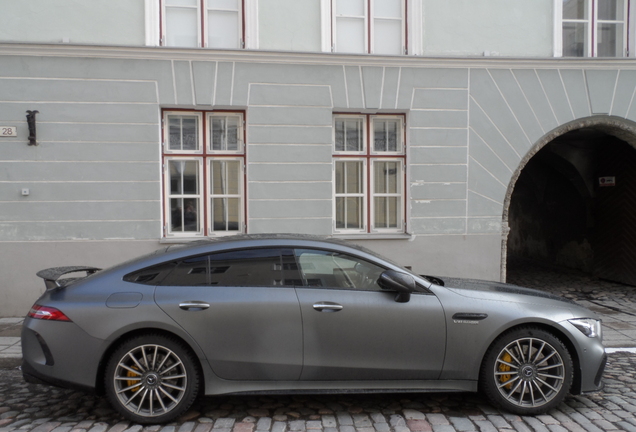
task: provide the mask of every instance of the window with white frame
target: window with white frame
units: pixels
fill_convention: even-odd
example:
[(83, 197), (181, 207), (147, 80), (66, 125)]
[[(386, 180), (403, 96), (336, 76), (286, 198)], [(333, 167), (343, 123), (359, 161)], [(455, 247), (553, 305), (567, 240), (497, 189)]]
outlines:
[(397, 233), (405, 231), (405, 124), (403, 115), (364, 115), (336, 114), (333, 121), (334, 187), (334, 232), (339, 233)]
[(244, 130), (243, 123), (244, 116), (243, 112), (164, 111), (163, 115), (164, 219), (164, 237), (179, 237), (232, 234), (244, 232), (245, 226), (244, 166), (245, 162)]
[(236, 49), (244, 47), (243, 13), (245, 0), (159, 0), (161, 4), (161, 45), (180, 47), (203, 47)]
[(336, 52), (351, 53), (366, 53), (396, 55), (407, 53), (406, 21), (407, 5), (407, 0), (331, 0), (331, 24), (332, 50)]
[(628, 55), (628, 24), (629, 0), (562, 0), (562, 56), (567, 57), (623, 57)]

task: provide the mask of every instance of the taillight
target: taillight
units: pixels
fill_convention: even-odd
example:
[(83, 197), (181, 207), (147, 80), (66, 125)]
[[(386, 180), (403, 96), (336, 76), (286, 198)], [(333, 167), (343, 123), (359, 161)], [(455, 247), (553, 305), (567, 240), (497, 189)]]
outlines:
[(69, 322), (71, 321), (64, 313), (59, 310), (55, 308), (42, 306), (34, 304), (28, 314), (28, 317), (45, 320), (65, 321)]

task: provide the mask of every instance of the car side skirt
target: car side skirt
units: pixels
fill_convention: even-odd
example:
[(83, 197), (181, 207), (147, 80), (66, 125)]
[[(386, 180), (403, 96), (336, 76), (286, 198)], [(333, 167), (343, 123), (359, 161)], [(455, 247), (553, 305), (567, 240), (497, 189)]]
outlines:
[(478, 391), (478, 382), (470, 380), (404, 380), (396, 381), (392, 380), (380, 381), (316, 381), (270, 382), (266, 381), (250, 382), (223, 381), (215, 380), (212, 382), (208, 382), (206, 386), (206, 395), (237, 394), (274, 394), (281, 393), (326, 394), (359, 393), (399, 393), (474, 392)]

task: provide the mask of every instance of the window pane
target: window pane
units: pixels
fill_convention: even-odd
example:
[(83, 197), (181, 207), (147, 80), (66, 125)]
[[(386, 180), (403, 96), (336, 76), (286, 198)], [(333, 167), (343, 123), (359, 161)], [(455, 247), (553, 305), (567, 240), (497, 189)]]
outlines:
[(563, 19), (588, 19), (588, 9), (586, 5), (589, 0), (563, 0)]
[(177, 267), (162, 281), (161, 286), (192, 286), (209, 285), (209, 265), (207, 255), (185, 259), (178, 263)]
[(336, 221), (336, 229), (342, 229), (346, 228), (345, 220), (346, 216), (345, 199), (344, 197), (336, 197), (336, 211), (335, 215)]
[(583, 23), (571, 23), (563, 22), (563, 57), (582, 57), (587, 56), (588, 49), (587, 46), (587, 24)]
[(362, 218), (363, 212), (363, 201), (362, 197), (346, 197), (346, 217), (345, 221), (346, 225), (346, 228), (357, 229), (363, 229), (363, 222)]
[(402, 4), (404, 0), (374, 0), (374, 17), (376, 18), (380, 17), (387, 18), (402, 18)]
[(251, 249), (214, 254), (210, 255), (210, 285), (227, 286), (283, 286), (283, 278), (280, 249)]
[(623, 57), (623, 24), (614, 24), (604, 23), (598, 25), (598, 30), (597, 35), (598, 39), (597, 48), (597, 57)]
[(198, 209), (199, 200), (194, 198), (183, 198), (184, 210), (184, 226), (183, 230), (189, 232), (196, 232), (200, 231), (199, 220), (199, 207)]
[(210, 184), (211, 195), (238, 195), (240, 192), (240, 161), (221, 161), (217, 160), (212, 162)]
[(213, 223), (213, 231), (238, 231), (240, 227), (240, 198), (213, 198), (212, 201)]
[(239, 33), (239, 12), (221, 11), (208, 11), (208, 47), (219, 48), (238, 49), (240, 36)]
[(184, 209), (183, 208), (183, 198), (172, 198), (170, 201), (170, 227), (172, 232), (183, 232), (183, 225), (182, 225)]
[(198, 186), (199, 182), (199, 165), (198, 161), (189, 161), (169, 160), (170, 184), (170, 193), (176, 195), (197, 195), (199, 192)]
[(123, 279), (124, 281), (148, 285), (157, 285), (173, 270), (176, 265), (176, 262), (167, 262), (143, 269), (126, 275)]
[(357, 161), (355, 162), (346, 162), (345, 173), (345, 193), (363, 193), (363, 178), (362, 162)]
[(227, 193), (236, 195), (240, 194), (240, 177), (241, 173), (240, 168), (240, 161), (225, 161), (227, 172)]
[(363, 197), (336, 197), (336, 229), (363, 229), (363, 224), (362, 218), (363, 212)]
[(366, 0), (337, 0), (336, 5), (336, 14), (339, 15), (356, 16), (360, 17), (365, 15), (365, 4)]
[(170, 201), (171, 206), (170, 213), (170, 224), (171, 232), (200, 232), (199, 217), (199, 210), (198, 205), (200, 201), (196, 198), (172, 198)]
[(383, 54), (398, 55), (403, 53), (402, 36), (402, 22), (397, 20), (390, 20), (376, 19), (374, 22), (374, 53), (379, 54)]
[(191, 47), (198, 47), (199, 43), (198, 38), (198, 13), (196, 8), (192, 9), (188, 8), (172, 8), (166, 7), (166, 41), (168, 46)]
[(363, 138), (363, 119), (336, 119), (335, 126), (335, 141), (336, 151), (347, 151), (351, 152), (356, 151), (364, 151)]
[(374, 162), (374, 193), (378, 194), (383, 193), (400, 193), (400, 188), (399, 175), (401, 174), (398, 162)]
[(167, 6), (186, 6), (197, 7), (198, 1), (199, 0), (165, 0), (166, 7)]
[(365, 19), (345, 18), (336, 18), (336, 47), (338, 52), (355, 53), (366, 53), (365, 38)]
[(212, 147), (212, 150), (217, 151), (235, 151), (239, 150), (240, 142), (240, 117), (236, 116), (221, 117), (217, 116), (213, 116), (210, 123)]
[(186, 150), (187, 151), (195, 151), (199, 149), (198, 138), (198, 117), (194, 116), (176, 116), (170, 115), (168, 118), (169, 129), (168, 136), (168, 146), (169, 150), (174, 151)]
[(380, 291), (381, 287), (376, 283), (384, 269), (376, 265), (359, 258), (331, 251), (297, 249), (296, 254), (301, 276), (306, 287), (323, 287)]
[(624, 0), (597, 0), (598, 16), (598, 20), (616, 20), (620, 21), (624, 20), (624, 13), (625, 9), (624, 4)]
[(399, 120), (386, 120), (374, 119), (374, 146), (373, 150), (376, 152), (381, 152), (385, 151), (390, 152), (397, 152), (402, 151), (400, 123)]
[(239, 0), (207, 0), (208, 9), (217, 9), (234, 10), (238, 10), (239, 6)]
[(398, 228), (398, 223), (401, 219), (400, 199), (397, 197), (374, 197), (374, 229), (389, 228)]

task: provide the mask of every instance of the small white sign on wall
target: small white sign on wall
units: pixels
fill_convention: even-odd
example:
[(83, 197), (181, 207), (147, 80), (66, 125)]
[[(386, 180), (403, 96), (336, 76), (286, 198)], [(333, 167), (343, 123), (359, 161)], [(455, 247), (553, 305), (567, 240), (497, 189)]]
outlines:
[(0, 126), (0, 137), (17, 137), (17, 127), (11, 126)]

